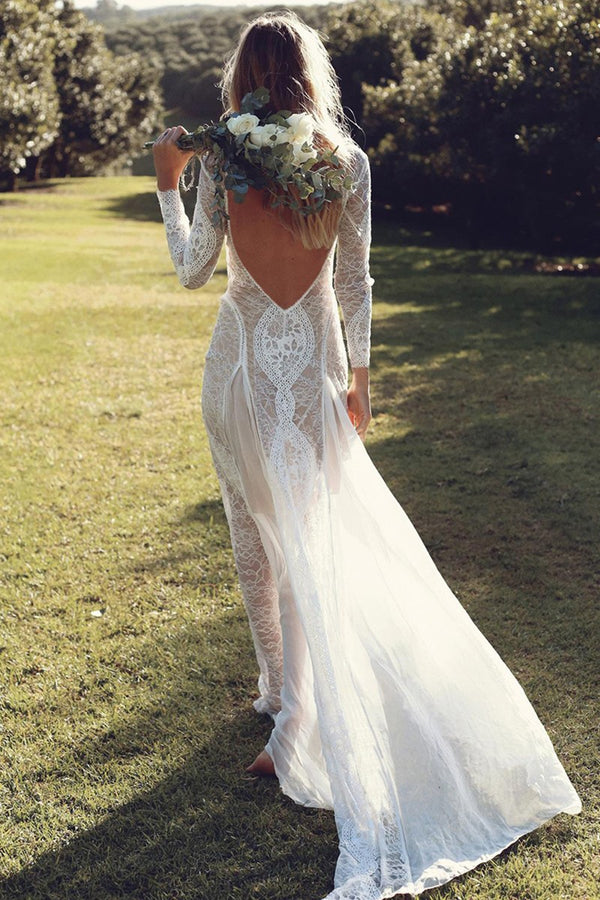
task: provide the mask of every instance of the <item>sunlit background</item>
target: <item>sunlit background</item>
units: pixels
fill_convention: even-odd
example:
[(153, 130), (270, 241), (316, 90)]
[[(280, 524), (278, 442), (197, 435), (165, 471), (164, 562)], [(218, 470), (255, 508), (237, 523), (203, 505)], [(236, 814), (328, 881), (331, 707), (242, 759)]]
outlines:
[[(198, 3), (198, 0), (129, 0), (129, 2), (121, 4), (135, 10), (140, 10), (165, 8), (172, 9), (184, 6), (195, 6), (230, 7), (249, 6), (256, 7), (256, 3), (251, 0), (221, 0), (217, 3)], [(288, 6), (304, 6), (335, 2), (340, 0), (290, 0), (284, 5)], [(75, 0), (75, 6), (79, 9), (94, 7), (96, 3), (83, 0)], [(275, 0), (264, 0), (260, 6), (282, 6)]]

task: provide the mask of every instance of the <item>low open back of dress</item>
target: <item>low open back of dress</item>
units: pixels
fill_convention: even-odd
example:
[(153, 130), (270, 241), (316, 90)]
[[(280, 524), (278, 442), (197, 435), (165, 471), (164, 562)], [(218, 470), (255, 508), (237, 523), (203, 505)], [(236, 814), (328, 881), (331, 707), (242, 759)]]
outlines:
[(301, 299), (316, 281), (331, 251), (331, 247), (315, 249), (306, 249), (300, 240), (285, 223), (286, 211), (276, 211), (268, 205), (264, 192), (250, 188), (243, 203), (235, 203), (229, 191), (227, 195), (227, 209), (229, 217), (229, 236), (238, 259), (255, 283), (267, 297), (283, 309), (289, 309)]

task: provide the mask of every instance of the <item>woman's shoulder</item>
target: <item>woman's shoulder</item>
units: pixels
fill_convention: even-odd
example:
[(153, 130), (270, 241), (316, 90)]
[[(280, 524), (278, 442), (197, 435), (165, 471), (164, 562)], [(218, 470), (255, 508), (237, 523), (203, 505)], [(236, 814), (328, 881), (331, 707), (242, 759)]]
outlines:
[(354, 140), (350, 139), (347, 145), (345, 155), (347, 161), (347, 165), (352, 175), (359, 178), (369, 172), (370, 166), (369, 158), (367, 154)]
[(349, 139), (348, 144), (349, 152), (351, 156), (354, 160), (359, 161), (363, 164), (368, 163), (369, 159), (368, 154), (359, 145), (354, 139)]
[(342, 165), (346, 172), (350, 177), (353, 184), (353, 189), (346, 196), (346, 200), (357, 191), (362, 195), (370, 191), (370, 183), (371, 179), (370, 168), (370, 161), (366, 152), (353, 140), (349, 140), (342, 158)]

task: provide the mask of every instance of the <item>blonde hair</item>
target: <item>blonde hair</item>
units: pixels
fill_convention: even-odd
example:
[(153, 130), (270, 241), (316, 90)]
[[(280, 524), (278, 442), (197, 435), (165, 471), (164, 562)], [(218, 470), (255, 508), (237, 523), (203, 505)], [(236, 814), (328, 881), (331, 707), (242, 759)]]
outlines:
[[(223, 105), (226, 111), (237, 110), (244, 95), (264, 85), (270, 92), (269, 112), (283, 109), (310, 114), (315, 124), (315, 144), (322, 149), (335, 149), (342, 166), (349, 164), (352, 154), (352, 143), (342, 107), (339, 84), (329, 56), (318, 33), (291, 11), (261, 15), (246, 26), (233, 53), (226, 63), (221, 84)], [(337, 233), (342, 206), (341, 201), (327, 202), (319, 213), (304, 215), (300, 212), (287, 210), (279, 215), (282, 221), (309, 249), (331, 246)]]

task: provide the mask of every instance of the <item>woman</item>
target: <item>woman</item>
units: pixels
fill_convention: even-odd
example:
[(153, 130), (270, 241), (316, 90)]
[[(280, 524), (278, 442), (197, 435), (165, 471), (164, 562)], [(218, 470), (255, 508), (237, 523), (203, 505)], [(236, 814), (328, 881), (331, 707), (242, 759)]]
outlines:
[[(275, 773), (285, 793), (301, 804), (334, 809), (341, 847), (331, 899), (370, 900), (433, 888), (476, 866), (561, 811), (577, 814), (581, 804), (524, 692), (447, 587), (410, 522), (376, 472), (361, 443), (370, 418), (368, 377), (371, 298), (368, 264), (370, 184), (367, 156), (347, 137), (334, 73), (319, 36), (291, 14), (263, 16), (248, 26), (224, 73), (224, 98), (230, 109), (237, 110), (243, 95), (265, 85), (273, 107), (311, 114), (318, 146), (333, 147), (356, 186), (322, 213), (309, 216), (270, 210), (260, 192), (251, 190), (243, 204), (228, 203), (228, 227), (212, 224), (213, 185), (209, 163), (203, 162), (192, 229), (179, 199), (178, 179), (189, 158), (174, 145), (184, 128), (168, 129), (154, 146), (158, 190), (171, 256), (184, 286), (197, 289), (210, 278), (225, 240), (229, 278), (206, 361), (203, 388), (203, 412), (230, 526), (233, 548), (260, 667), (258, 710), (275, 718), (270, 741), (249, 770), (258, 774)], [(350, 388), (337, 304), (343, 311), (352, 376)]]

